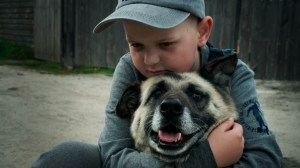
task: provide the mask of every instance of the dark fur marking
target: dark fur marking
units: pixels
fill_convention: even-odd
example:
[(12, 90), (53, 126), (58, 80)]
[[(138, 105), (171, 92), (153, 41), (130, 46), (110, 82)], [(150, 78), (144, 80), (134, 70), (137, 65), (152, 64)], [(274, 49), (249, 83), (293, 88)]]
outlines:
[(125, 90), (118, 103), (115, 110), (117, 115), (122, 118), (130, 118), (138, 107), (140, 103), (140, 95), (141, 89), (140, 87), (141, 83), (137, 81), (135, 82), (134, 82)]
[(210, 98), (209, 95), (199, 88), (199, 86), (197, 86), (191, 83), (190, 82), (185, 90), (186, 94), (188, 95), (191, 100), (194, 100), (191, 102), (194, 102), (198, 109), (202, 109), (206, 107), (204, 106), (207, 105), (209, 101)]
[(232, 101), (231, 100), (228, 89), (227, 88), (215, 86), (216, 90), (219, 92), (221, 96), (223, 101), (227, 104), (228, 104)]
[[(191, 114), (194, 119), (194, 122), (198, 124), (199, 126), (203, 126), (201, 127), (206, 129), (204, 130), (202, 130), (206, 132), (209, 127), (213, 125), (216, 121), (214, 117), (213, 118), (212, 114), (206, 111), (201, 111), (201, 110), (196, 113), (193, 113)], [(203, 125), (204, 123), (208, 125)], [(199, 120), (200, 119), (202, 120)]]
[(165, 81), (161, 80), (163, 81), (161, 81), (156, 84), (154, 84), (150, 91), (150, 94), (147, 99), (145, 103), (146, 104), (148, 104), (149, 103), (151, 99), (157, 99), (163, 94), (169, 90), (169, 89)]
[(229, 84), (231, 79), (232, 74), (233, 74), (237, 64), (237, 55), (236, 53), (232, 53), (234, 54), (228, 56), (219, 58), (204, 65), (200, 70), (200, 75), (211, 82), (222, 87), (228, 87)]

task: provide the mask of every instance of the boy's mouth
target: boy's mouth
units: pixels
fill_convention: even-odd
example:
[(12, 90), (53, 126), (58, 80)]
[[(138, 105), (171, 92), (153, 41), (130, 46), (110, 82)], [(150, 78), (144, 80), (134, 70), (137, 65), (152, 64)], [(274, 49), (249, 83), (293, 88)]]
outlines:
[(166, 71), (162, 70), (154, 71), (152, 70), (147, 70), (147, 72), (154, 76), (157, 76), (162, 74)]

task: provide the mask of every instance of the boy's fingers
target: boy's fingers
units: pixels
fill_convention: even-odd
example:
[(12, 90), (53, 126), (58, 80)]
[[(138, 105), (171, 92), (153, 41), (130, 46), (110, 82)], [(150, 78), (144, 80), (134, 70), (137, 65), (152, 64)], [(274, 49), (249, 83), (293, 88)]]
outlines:
[(232, 130), (234, 130), (234, 131), (242, 136), (243, 136), (243, 129), (242, 125), (238, 124), (239, 123), (234, 123)]
[(221, 124), (221, 126), (222, 130), (226, 131), (231, 130), (234, 125), (234, 120), (232, 117), (228, 119)]

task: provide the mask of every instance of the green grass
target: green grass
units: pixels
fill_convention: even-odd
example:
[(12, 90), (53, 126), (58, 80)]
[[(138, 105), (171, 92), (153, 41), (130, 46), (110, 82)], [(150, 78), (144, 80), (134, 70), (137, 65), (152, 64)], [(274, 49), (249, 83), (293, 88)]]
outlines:
[(46, 61), (34, 59), (34, 52), (32, 47), (22, 44), (5, 41), (0, 39), (0, 65), (6, 64), (7, 65), (15, 65), (24, 67), (53, 74), (95, 74), (100, 73), (98, 74), (112, 75), (115, 69), (111, 68), (96, 67), (82, 66), (76, 66), (73, 70), (69, 70), (65, 69), (62, 63), (54, 63)]
[(29, 46), (23, 44), (17, 43), (12, 42), (4, 40), (0, 40), (0, 60), (5, 60), (10, 59), (21, 60), (32, 59), (34, 54), (33, 48)]
[(114, 69), (112, 68), (95, 67), (82, 66), (80, 66), (76, 68), (73, 71), (76, 73), (84, 74), (91, 73), (99, 73), (108, 75), (112, 75), (114, 73)]
[(79, 66), (76, 67), (72, 70), (68, 70), (64, 68), (62, 64), (58, 63), (54, 63), (38, 60), (29, 60), (24, 62), (22, 62), (21, 66), (36, 70), (43, 71), (48, 73), (57, 74), (99, 74), (112, 75), (114, 71), (114, 69), (110, 68), (97, 67)]

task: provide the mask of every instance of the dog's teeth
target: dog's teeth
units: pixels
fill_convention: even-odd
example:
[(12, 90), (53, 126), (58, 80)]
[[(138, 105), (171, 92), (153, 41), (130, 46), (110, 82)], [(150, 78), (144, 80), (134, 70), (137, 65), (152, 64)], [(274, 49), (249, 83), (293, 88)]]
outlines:
[(177, 142), (182, 140), (182, 134), (180, 133), (177, 138)]
[(175, 142), (181, 141), (182, 137), (180, 132), (179, 134), (178, 132), (177, 137)]
[(170, 142), (168, 143), (176, 142), (180, 141), (182, 137), (181, 133), (180, 132), (176, 133), (172, 133), (163, 131), (159, 131), (158, 135), (159, 139), (165, 142)]

